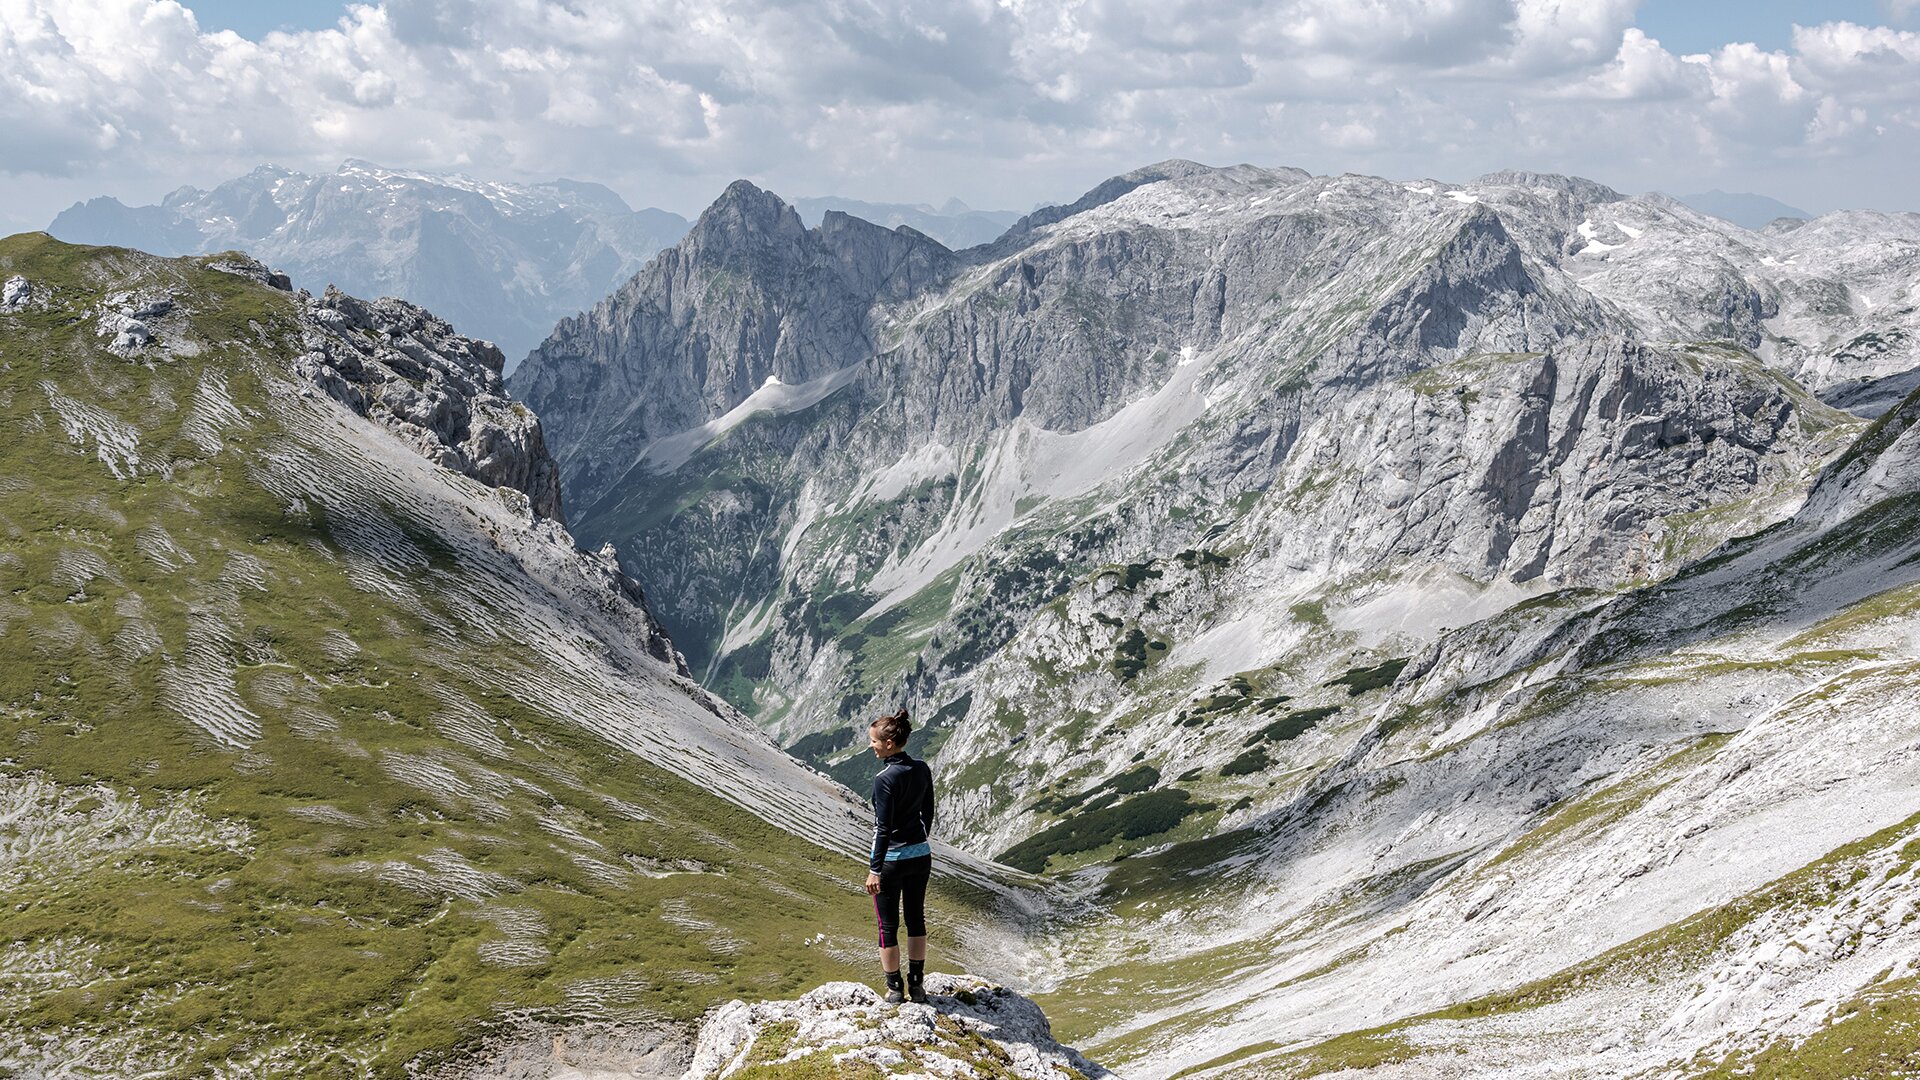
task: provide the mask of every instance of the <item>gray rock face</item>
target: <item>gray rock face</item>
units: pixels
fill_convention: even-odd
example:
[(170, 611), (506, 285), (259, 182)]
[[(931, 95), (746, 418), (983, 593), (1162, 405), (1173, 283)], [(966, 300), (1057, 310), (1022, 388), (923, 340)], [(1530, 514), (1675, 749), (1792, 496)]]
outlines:
[(281, 291), (292, 291), (291, 279), (286, 274), (271, 268), (251, 256), (238, 252), (222, 254), (206, 264), (209, 268), (247, 278)]
[(1920, 215), (1844, 210), (1809, 222), (1777, 221), (1758, 234), (1695, 212), (1662, 196), (1645, 196), (1593, 208), (1564, 241), (1564, 270), (1585, 288), (1629, 314), (1642, 335), (1658, 340), (1717, 340), (1738, 343), (1829, 401), (1871, 417), (1904, 397), (1920, 353)]
[[(1819, 463), (1858, 427), (1787, 376), (1807, 359), (1778, 342), (1792, 282), (1905, 265), (1897, 239), (1804, 241), (1794, 270), (1783, 247), (1656, 197), (1629, 197), (1579, 178), (1499, 172), (1462, 186), (1171, 162), (1113, 179), (1071, 206), (1037, 213), (992, 246), (950, 255), (907, 235), (829, 219), (810, 232), (773, 196), (737, 184), (660, 260), (590, 315), (564, 325), (514, 380), (550, 425), (580, 535), (618, 545), (698, 671), (803, 753), (858, 784), (857, 718), (902, 701), (930, 724), (922, 742), (954, 794), (967, 844), (991, 854), (1046, 829), (1045, 784), (1068, 775), (1089, 793), (1128, 756), (1159, 779), (1224, 765), (1234, 743), (1175, 739), (1199, 700), (1244, 700), (1229, 680), (1319, 708), (1325, 679), (1425, 648), (1435, 635), (1556, 587), (1608, 589), (1669, 575), (1690, 556), (1792, 513)], [(1823, 315), (1826, 339), (1853, 333), (1839, 314)], [(1233, 739), (1259, 735), (1250, 704)]]
[(126, 353), (146, 345), (152, 338), (151, 330), (145, 323), (134, 317), (116, 312), (109, 312), (101, 316), (98, 325), (99, 336), (113, 339), (109, 348), (118, 353)]
[[(790, 206), (741, 180), (700, 217), (690, 235), (591, 311), (560, 323), (512, 385), (536, 412), (551, 406), (560, 418), (555, 444), (576, 449), (560, 458), (564, 469), (581, 476), (613, 476), (625, 471), (654, 438), (713, 420), (765, 384), (769, 377), (790, 385), (813, 382), (873, 356), (877, 349), (867, 312), (877, 304), (922, 292), (948, 277), (957, 263), (943, 246), (910, 230), (890, 231), (844, 214), (828, 212), (819, 230), (807, 231)], [(638, 366), (614, 357), (649, 356)]]
[(406, 301), (386, 298), (368, 303), (331, 288), (305, 305), (307, 351), (301, 365), (315, 384), (350, 408), (412, 438), (430, 459), (493, 486), (513, 488), (526, 494), (536, 515), (556, 519), (563, 517), (557, 466), (547, 452), (539, 421), (525, 406), (508, 400), (501, 377), (503, 357), (493, 344), (458, 336), (445, 321)]
[(1909, 394), (1899, 405), (1881, 415), (1849, 450), (1824, 470), (1795, 520), (1810, 527), (1831, 528), (1889, 500), (1911, 500), (1920, 490), (1920, 389)]
[(182, 187), (157, 206), (129, 208), (108, 197), (75, 204), (48, 226), (51, 234), (71, 242), (128, 246), (168, 256), (239, 249), (288, 272), (293, 282), (317, 291), (332, 283), (355, 296), (399, 296), (440, 313), (469, 334), (498, 342), (512, 364), (549, 332), (557, 319), (589, 306), (685, 232), (685, 219), (657, 209), (634, 211), (605, 187), (563, 180), (537, 185), (498, 184), (464, 177), (386, 169), (361, 161), (348, 161), (332, 175), (314, 176), (266, 166), (207, 191)]
[(1618, 339), (1576, 341), (1538, 353), (1497, 353), (1427, 368), (1393, 386), (1333, 407), (1302, 433), (1276, 479), (1281, 486), (1303, 487), (1331, 476), (1332, 491), (1305, 511), (1266, 504), (1246, 528), (1294, 561), (1330, 567), (1397, 559), (1431, 560), (1477, 580), (1554, 580), (1595, 586), (1662, 573), (1664, 518), (1744, 495), (1789, 475), (1801, 464), (1807, 410), (1823, 411), (1809, 398), (1741, 369), (1734, 353), (1657, 348)]

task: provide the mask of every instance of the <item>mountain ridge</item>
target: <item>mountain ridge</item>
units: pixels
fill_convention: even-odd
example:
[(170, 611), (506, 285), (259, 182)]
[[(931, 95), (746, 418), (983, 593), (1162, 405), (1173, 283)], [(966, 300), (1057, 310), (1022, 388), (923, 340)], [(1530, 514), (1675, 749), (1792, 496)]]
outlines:
[(684, 218), (654, 208), (637, 211), (603, 185), (564, 180), (528, 185), (505, 184), (446, 174), (388, 168), (351, 158), (330, 175), (316, 176), (265, 164), (206, 191), (183, 186), (154, 206), (128, 208), (108, 196), (76, 204), (56, 217), (47, 231), (68, 241), (132, 246), (170, 256), (241, 249), (289, 273), (297, 284), (319, 293), (329, 284), (363, 296), (397, 295), (431, 308), (472, 334), (499, 343), (511, 367), (563, 316), (590, 305), (686, 231)]

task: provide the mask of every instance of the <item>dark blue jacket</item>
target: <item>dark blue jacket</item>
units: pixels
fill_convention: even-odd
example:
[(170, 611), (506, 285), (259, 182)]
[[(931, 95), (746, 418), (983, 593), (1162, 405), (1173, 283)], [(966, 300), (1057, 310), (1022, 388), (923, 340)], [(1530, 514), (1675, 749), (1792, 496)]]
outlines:
[(876, 817), (874, 842), (870, 862), (871, 872), (878, 873), (882, 870), (889, 847), (901, 847), (927, 842), (934, 817), (933, 785), (929, 766), (902, 751), (887, 758), (884, 767), (875, 777), (872, 796)]

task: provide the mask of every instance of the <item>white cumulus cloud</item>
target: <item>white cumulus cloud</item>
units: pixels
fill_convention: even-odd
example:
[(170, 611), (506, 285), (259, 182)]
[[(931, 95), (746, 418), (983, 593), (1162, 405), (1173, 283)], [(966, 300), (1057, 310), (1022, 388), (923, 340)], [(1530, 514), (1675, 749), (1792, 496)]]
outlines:
[[(1041, 198), (1068, 199), (1103, 176), (1170, 156), (1446, 178), (1506, 165), (1594, 174), (1620, 185), (1664, 185), (1677, 167), (1780, 184), (1853, 183), (1832, 202), (1886, 200), (1867, 180), (1920, 166), (1906, 136), (1920, 113), (1920, 34), (1838, 21), (1797, 28), (1784, 51), (1737, 44), (1682, 57), (1633, 26), (1637, 0), (1287, 0), (1237, 6), (1203, 0), (899, 0), (889, 3), (789, 0), (395, 0), (348, 6), (332, 28), (251, 39), (206, 31), (177, 0), (0, 0), (0, 94), (13, 105), (0, 133), (0, 165), (16, 220), (99, 192), (159, 192), (181, 182), (212, 183), (263, 162), (321, 171), (348, 157), (521, 180), (565, 175), (609, 183), (636, 201), (695, 211), (730, 179), (745, 175), (789, 195), (835, 192), (869, 198), (945, 198), (1023, 209)], [(1854, 152), (1877, 167), (1834, 173), (1830, 158)]]

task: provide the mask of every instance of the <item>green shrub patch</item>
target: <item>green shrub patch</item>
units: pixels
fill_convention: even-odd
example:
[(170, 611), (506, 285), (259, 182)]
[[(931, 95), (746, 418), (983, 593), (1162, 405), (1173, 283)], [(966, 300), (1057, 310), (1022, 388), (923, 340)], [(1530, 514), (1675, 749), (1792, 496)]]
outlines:
[(1096, 849), (1116, 840), (1131, 840), (1156, 835), (1174, 828), (1189, 815), (1212, 808), (1210, 804), (1192, 802), (1188, 792), (1174, 787), (1149, 792), (1097, 810), (1085, 811), (1040, 832), (998, 855), (998, 862), (1033, 873), (1042, 873), (1051, 857)]
[(1264, 727), (1250, 736), (1244, 745), (1251, 746), (1267, 742), (1283, 742), (1295, 738), (1309, 730), (1323, 720), (1338, 713), (1340, 709), (1337, 705), (1293, 711)]
[(1244, 752), (1221, 767), (1220, 774), (1224, 777), (1246, 775), (1262, 771), (1273, 763), (1263, 747), (1255, 747)]
[(1355, 668), (1336, 678), (1328, 681), (1325, 685), (1345, 685), (1351, 697), (1389, 685), (1401, 674), (1411, 658), (1396, 658), (1384, 662), (1376, 666)]
[(1142, 630), (1136, 627), (1127, 632), (1115, 646), (1114, 658), (1110, 666), (1117, 677), (1123, 682), (1129, 682), (1148, 667), (1148, 651), (1163, 652), (1169, 647), (1165, 642), (1149, 640)]

